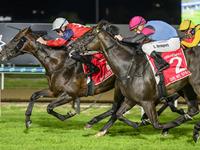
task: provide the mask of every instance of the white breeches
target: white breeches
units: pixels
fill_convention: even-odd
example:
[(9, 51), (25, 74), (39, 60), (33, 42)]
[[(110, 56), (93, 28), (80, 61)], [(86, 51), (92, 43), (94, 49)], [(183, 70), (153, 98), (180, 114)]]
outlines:
[(165, 52), (174, 51), (180, 48), (180, 39), (178, 38), (172, 38), (168, 40), (157, 41), (148, 43), (147, 43), (142, 46), (142, 50), (147, 54), (150, 55), (153, 51), (160, 52)]

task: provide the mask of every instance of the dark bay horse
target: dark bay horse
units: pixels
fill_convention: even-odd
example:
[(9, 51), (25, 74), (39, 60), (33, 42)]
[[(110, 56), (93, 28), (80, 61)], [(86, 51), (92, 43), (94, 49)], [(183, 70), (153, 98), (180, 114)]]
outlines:
[[(26, 28), (20, 31), (2, 50), (0, 53), (0, 60), (4, 61), (25, 53), (29, 53), (36, 57), (44, 67), (46, 71), (46, 75), (48, 82), (49, 88), (38, 91), (32, 94), (30, 101), (25, 114), (26, 117), (25, 122), (27, 129), (31, 123), (31, 119), (30, 119), (32, 112), (33, 107), (36, 100), (42, 97), (57, 97), (57, 99), (51, 102), (47, 107), (47, 112), (52, 115), (63, 121), (64, 120), (69, 118), (77, 114), (70, 112), (65, 115), (62, 115), (52, 110), (56, 107), (77, 99), (79, 97), (88, 96), (88, 91), (87, 80), (86, 76), (83, 72), (82, 65), (81, 63), (77, 63), (69, 57), (68, 52), (66, 48), (54, 49), (40, 44), (36, 42), (38, 35), (33, 32), (30, 28)], [(109, 90), (113, 88), (115, 81), (115, 75), (106, 80), (102, 83), (94, 87), (94, 93), (95, 95)], [(118, 98), (123, 99), (123, 96)]]
[[(52, 115), (63, 121), (75, 115), (76, 114), (70, 112), (65, 115), (60, 114), (52, 110), (55, 109), (54, 108), (74, 100), (78, 98), (78, 97), (87, 96), (88, 91), (88, 87), (87, 87), (85, 74), (83, 72), (81, 64), (76, 62), (68, 56), (69, 51), (65, 48), (54, 49), (49, 47), (44, 46), (36, 42), (39, 35), (37, 34), (29, 28), (20, 31), (3, 49), (0, 53), (0, 60), (4, 61), (25, 53), (29, 53), (36, 57), (39, 60), (46, 70), (46, 75), (48, 82), (49, 88), (38, 91), (32, 94), (30, 101), (25, 114), (26, 116), (25, 123), (27, 128), (30, 126), (31, 122), (30, 116), (31, 118), (32, 111), (34, 104), (39, 98), (44, 97), (57, 97), (57, 99), (51, 102), (47, 107), (47, 112)], [(119, 88), (115, 88), (114, 101), (112, 108), (106, 112), (94, 118), (87, 123), (91, 126), (101, 120), (110, 115), (119, 107), (125, 97), (119, 92)], [(114, 87), (115, 77), (113, 76), (99, 85), (94, 87), (94, 94), (98, 94), (109, 90)], [(159, 113), (160, 113), (164, 110), (162, 109)]]
[[(95, 50), (102, 52), (104, 55), (117, 78), (117, 84), (119, 88), (122, 93), (126, 98), (115, 114), (113, 114), (111, 118), (105, 126), (101, 130), (100, 134), (105, 134), (114, 122), (118, 119), (124, 119), (123, 114), (137, 104), (143, 107), (144, 110), (151, 122), (154, 128), (166, 130), (177, 126), (191, 119), (191, 117), (199, 113), (199, 110), (197, 96), (200, 96), (200, 62), (199, 64), (200, 56), (200, 51), (196, 48), (192, 49), (188, 49), (184, 51), (188, 65), (189, 69), (192, 73), (192, 75), (186, 78), (176, 82), (172, 84), (166, 88), (167, 94), (170, 95), (181, 90), (183, 91), (184, 95), (190, 106), (193, 104), (193, 107), (189, 107), (188, 110), (187, 115), (183, 115), (177, 118), (171, 122), (164, 124), (159, 124), (158, 118), (155, 107), (156, 104), (159, 100), (159, 95), (157, 85), (155, 80), (150, 66), (147, 62), (145, 58), (144, 54), (138, 54), (136, 50), (139, 47), (130, 47), (122, 44), (114, 39), (112, 35), (105, 31), (104, 28), (99, 25), (91, 31), (91, 37), (87, 41), (88, 37), (84, 39), (84, 36), (76, 41), (80, 43), (79, 49), (73, 48), (76, 50), (80, 50), (82, 40), (82, 51)], [(130, 122), (126, 124), (131, 124)], [(131, 123), (134, 124), (134, 122)]]

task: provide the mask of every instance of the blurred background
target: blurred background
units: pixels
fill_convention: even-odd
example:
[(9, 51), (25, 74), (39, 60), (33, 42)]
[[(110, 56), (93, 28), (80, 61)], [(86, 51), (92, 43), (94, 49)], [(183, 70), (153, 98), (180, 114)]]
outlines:
[(19, 22), (46, 22), (44, 23), (52, 22), (54, 18), (60, 16), (68, 18), (71, 22), (90, 23), (95, 23), (102, 19), (105, 19), (113, 23), (120, 24), (127, 24), (130, 18), (135, 15), (141, 15), (148, 19), (161, 19), (166, 21), (172, 24), (179, 24), (181, 19), (181, 0), (138, 0), (140, 1), (132, 0), (58, 0), (54, 1), (40, 0), (23, 0), (17, 1), (7, 0), (2, 0), (0, 6), (0, 21)]

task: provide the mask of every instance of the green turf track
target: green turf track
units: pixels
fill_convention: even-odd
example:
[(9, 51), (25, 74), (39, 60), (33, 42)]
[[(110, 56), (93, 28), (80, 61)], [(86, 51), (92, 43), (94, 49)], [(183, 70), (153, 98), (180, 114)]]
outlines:
[[(142, 127), (136, 130), (120, 122), (117, 122), (114, 127), (111, 128), (109, 134), (103, 137), (99, 138), (94, 137), (94, 136), (106, 121), (101, 122), (89, 130), (84, 130), (83, 128), (86, 122), (93, 116), (98, 114), (109, 108), (93, 108), (86, 111), (81, 113), (82, 114), (64, 122), (61, 122), (55, 118), (51, 116), (46, 113), (46, 107), (39, 105), (41, 104), (36, 104), (32, 115), (32, 119), (33, 123), (30, 129), (27, 131), (24, 126), (24, 114), (26, 105), (18, 105), (11, 103), (13, 104), (4, 104), (1, 106), (0, 129), (0, 150), (72, 150), (120, 150), (182, 150), (200, 150), (200, 142), (196, 144), (192, 141), (192, 131), (194, 122), (200, 119), (200, 116), (195, 117), (194, 120), (188, 123), (170, 131), (170, 134), (166, 137), (161, 136), (160, 131), (154, 129), (150, 126)], [(140, 116), (140, 112), (138, 108), (134, 108), (130, 114), (126, 114), (127, 117), (133, 119), (131, 120), (139, 121)], [(161, 118), (161, 122), (175, 118), (178, 115), (173, 115), (167, 111), (167, 113), (164, 113)], [(70, 108), (61, 107), (56, 110), (63, 113), (70, 109)]]
[(182, 16), (182, 20), (186, 19), (190, 19), (191, 20), (196, 24), (200, 24), (200, 10), (188, 10), (187, 12), (187, 10), (183, 12)]

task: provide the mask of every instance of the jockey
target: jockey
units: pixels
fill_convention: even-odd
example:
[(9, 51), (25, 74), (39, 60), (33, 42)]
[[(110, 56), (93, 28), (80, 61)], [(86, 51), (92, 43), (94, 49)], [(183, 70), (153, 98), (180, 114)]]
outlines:
[[(148, 39), (152, 41), (153, 42), (149, 42), (142, 45), (142, 50), (147, 54), (151, 56), (155, 61), (157, 65), (156, 66), (158, 70), (157, 74), (161, 73), (163, 70), (168, 68), (169, 66), (169, 64), (156, 52), (161, 52), (174, 51), (180, 48), (180, 41), (178, 37), (178, 35), (175, 29), (170, 25), (162, 21), (158, 20), (154, 20), (146, 22), (146, 21), (143, 17), (139, 16), (136, 16), (132, 18), (129, 23), (129, 27), (130, 31), (134, 31), (138, 34), (136, 35), (141, 35), (141, 34), (148, 38)], [(117, 39), (122, 41), (131, 43), (131, 38), (123, 38), (119, 35), (115, 36)]]
[(200, 42), (200, 24), (199, 24), (195, 26), (191, 20), (185, 20), (180, 24), (179, 29), (179, 30), (185, 33), (185, 37), (181, 42), (182, 45), (186, 47), (190, 47), (189, 48), (197, 46)]
[[(51, 47), (55, 47), (68, 46), (69, 44), (77, 39), (90, 30), (92, 29), (83, 25), (74, 23), (70, 23), (64, 18), (56, 18), (53, 23), (52, 26), (52, 30), (55, 31), (56, 31), (57, 35), (61, 37), (56, 39), (50, 40), (45, 40), (41, 37), (37, 39), (37, 42)], [(70, 57), (76, 60), (76, 61), (80, 61), (81, 63), (85, 63), (90, 69), (90, 73), (88, 74), (92, 74), (98, 72), (99, 72), (99, 68), (92, 63), (91, 64), (91, 60), (88, 59), (84, 56), (79, 54), (81, 53), (75, 51), (71, 53), (70, 52)]]

